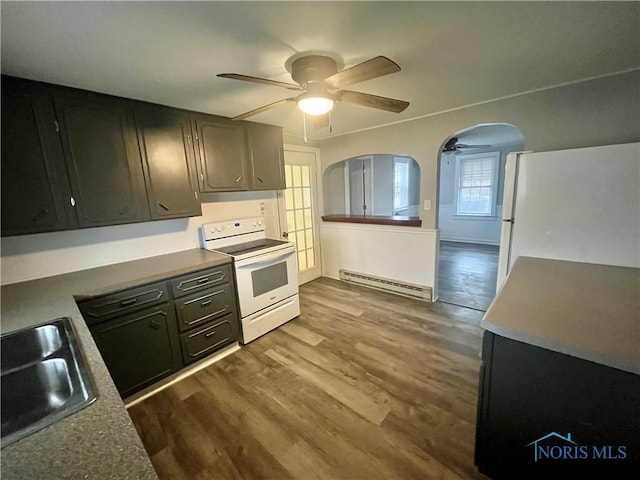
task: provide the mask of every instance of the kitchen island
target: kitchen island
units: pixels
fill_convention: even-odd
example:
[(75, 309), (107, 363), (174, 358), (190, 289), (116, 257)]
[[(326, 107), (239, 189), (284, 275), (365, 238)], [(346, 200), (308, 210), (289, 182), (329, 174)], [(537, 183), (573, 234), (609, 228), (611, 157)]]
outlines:
[(199, 248), (184, 251), (3, 286), (0, 290), (2, 313), (2, 334), (61, 317), (71, 317), (82, 350), (86, 359), (97, 394), (96, 401), (79, 411), (0, 450), (3, 477), (15, 479), (53, 478), (148, 479), (157, 478), (154, 470), (88, 328), (76, 304), (76, 300), (83, 300), (207, 268), (230, 263), (229, 257)]
[(479, 390), (476, 436), (476, 464), (481, 472), (493, 478), (556, 478), (561, 475), (599, 474), (614, 478), (625, 478), (640, 467), (640, 367), (640, 269), (520, 257), (480, 324), (485, 328)]

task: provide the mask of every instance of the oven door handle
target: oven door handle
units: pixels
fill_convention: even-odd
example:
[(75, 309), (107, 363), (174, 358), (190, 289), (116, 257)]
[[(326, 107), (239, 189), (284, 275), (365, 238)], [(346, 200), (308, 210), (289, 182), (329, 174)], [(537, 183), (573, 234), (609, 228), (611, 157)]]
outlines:
[(283, 251), (265, 255), (256, 255), (256, 256), (240, 260), (241, 261), (236, 262), (236, 266), (239, 268), (254, 266), (255, 265), (267, 263), (272, 261), (278, 259), (295, 254), (295, 248), (291, 249), (287, 248), (287, 249)]

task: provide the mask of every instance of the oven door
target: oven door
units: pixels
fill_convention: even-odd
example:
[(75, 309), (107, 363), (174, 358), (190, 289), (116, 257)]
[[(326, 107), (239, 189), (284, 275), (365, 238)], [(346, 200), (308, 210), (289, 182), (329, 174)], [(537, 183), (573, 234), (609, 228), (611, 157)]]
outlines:
[(297, 265), (294, 245), (289, 245), (284, 248), (276, 251), (235, 261), (236, 277), (241, 317), (245, 317), (268, 307), (298, 293)]

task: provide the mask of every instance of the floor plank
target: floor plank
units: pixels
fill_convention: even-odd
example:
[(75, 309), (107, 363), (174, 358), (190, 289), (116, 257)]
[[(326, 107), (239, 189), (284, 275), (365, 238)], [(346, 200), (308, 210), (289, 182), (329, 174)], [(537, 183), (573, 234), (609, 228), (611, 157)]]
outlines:
[(438, 288), (439, 301), (483, 311), (487, 310), (496, 293), (497, 272), (499, 248), (498, 246), (445, 241), (441, 241), (439, 253)]
[(128, 409), (160, 478), (283, 479), (483, 479), (473, 464), (476, 405), (481, 341), (480, 312), (444, 304), (430, 304), (322, 277), (301, 287), (301, 316), (227, 357)]

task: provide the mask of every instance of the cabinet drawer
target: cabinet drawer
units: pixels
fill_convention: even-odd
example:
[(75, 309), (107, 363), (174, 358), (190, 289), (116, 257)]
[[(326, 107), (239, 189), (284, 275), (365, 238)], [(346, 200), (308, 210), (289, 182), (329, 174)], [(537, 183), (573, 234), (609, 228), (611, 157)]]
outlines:
[(191, 329), (225, 315), (230, 313), (235, 312), (235, 299), (231, 285), (228, 283), (218, 287), (200, 292), (180, 300), (176, 301), (176, 309), (178, 320), (178, 327), (181, 332)]
[(193, 362), (208, 355), (238, 339), (238, 335), (237, 316), (233, 313), (226, 316), (192, 332), (189, 332), (181, 335), (181, 342), (183, 359), (185, 365)]
[(174, 298), (178, 298), (220, 284), (231, 282), (231, 265), (221, 266), (184, 275), (171, 280), (171, 287)]
[(87, 324), (92, 325), (99, 323), (112, 317), (125, 314), (136, 311), (142, 308), (165, 302), (169, 299), (167, 285), (165, 282), (151, 284), (127, 290), (117, 293), (78, 303), (81, 312)]

